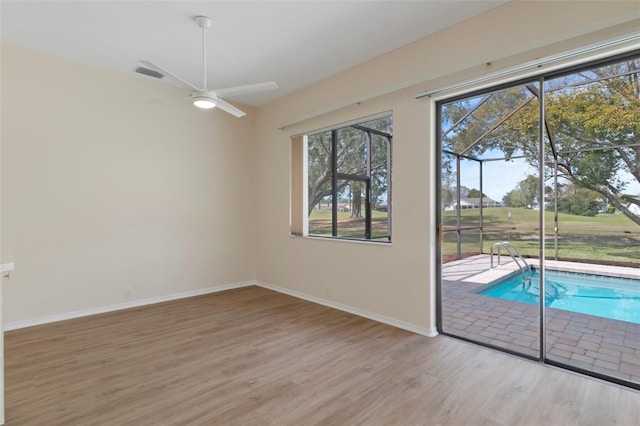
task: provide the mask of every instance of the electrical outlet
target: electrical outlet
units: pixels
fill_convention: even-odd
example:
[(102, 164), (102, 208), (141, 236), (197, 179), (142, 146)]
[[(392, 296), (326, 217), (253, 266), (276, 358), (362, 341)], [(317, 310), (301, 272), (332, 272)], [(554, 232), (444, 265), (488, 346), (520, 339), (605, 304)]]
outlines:
[(130, 299), (132, 298), (134, 293), (134, 289), (131, 287), (129, 287), (125, 289), (125, 299)]
[(329, 287), (326, 287), (325, 290), (325, 297), (330, 298), (331, 298), (331, 292)]

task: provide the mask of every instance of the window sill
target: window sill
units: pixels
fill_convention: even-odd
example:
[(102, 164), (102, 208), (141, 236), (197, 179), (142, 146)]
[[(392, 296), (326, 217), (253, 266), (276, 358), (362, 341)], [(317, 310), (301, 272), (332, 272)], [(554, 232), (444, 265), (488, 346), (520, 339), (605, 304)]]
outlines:
[(320, 241), (324, 241), (341, 242), (354, 244), (382, 246), (391, 247), (392, 243), (391, 241), (387, 242), (379, 241), (371, 240), (373, 241), (355, 239), (332, 237), (327, 237), (311, 235), (305, 236), (290, 234), (289, 237), (295, 239), (315, 240)]

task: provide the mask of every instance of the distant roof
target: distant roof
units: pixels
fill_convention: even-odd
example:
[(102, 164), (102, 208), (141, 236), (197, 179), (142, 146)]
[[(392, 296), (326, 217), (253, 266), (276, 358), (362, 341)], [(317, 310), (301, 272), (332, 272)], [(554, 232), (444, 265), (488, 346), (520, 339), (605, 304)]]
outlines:
[[(461, 198), (461, 201), (465, 201), (471, 204), (480, 204), (480, 198), (478, 197), (470, 197), (466, 198)], [(485, 204), (490, 203), (496, 203), (498, 202), (494, 200), (489, 197), (483, 197), (481, 201)]]

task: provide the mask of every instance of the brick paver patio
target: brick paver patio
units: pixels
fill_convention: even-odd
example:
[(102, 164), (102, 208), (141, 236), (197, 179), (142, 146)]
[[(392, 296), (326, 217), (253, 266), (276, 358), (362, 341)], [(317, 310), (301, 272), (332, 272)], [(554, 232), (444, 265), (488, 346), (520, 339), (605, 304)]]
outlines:
[[(444, 264), (442, 272), (442, 294), (443, 328), (445, 332), (479, 342), (504, 348), (538, 358), (539, 354), (539, 306), (485, 296), (477, 293), (491, 285), (496, 280), (518, 272), (515, 263), (509, 261), (494, 269), (490, 269), (490, 259), (488, 255), (479, 255), (470, 258)], [(621, 321), (551, 308), (546, 309), (546, 339), (547, 359), (633, 382), (640, 383), (640, 324)], [(546, 261), (547, 268), (568, 271), (623, 276), (629, 278), (640, 278), (640, 269), (581, 264), (566, 262)], [(532, 259), (529, 263), (537, 267), (537, 261)]]

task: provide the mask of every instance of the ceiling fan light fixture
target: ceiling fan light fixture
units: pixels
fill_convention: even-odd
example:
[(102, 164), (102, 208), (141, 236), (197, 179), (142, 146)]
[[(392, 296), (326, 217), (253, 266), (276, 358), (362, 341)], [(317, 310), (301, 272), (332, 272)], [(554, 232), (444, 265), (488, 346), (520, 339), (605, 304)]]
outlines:
[(193, 102), (194, 106), (195, 106), (202, 109), (211, 109), (215, 107), (216, 103), (214, 99), (210, 97), (202, 96), (197, 96), (193, 98)]
[(247, 114), (226, 101), (224, 97), (277, 89), (278, 85), (274, 82), (257, 83), (247, 85), (210, 90), (207, 87), (207, 67), (206, 32), (212, 25), (211, 19), (205, 16), (197, 16), (193, 19), (202, 31), (202, 86), (198, 87), (165, 69), (157, 65), (145, 60), (140, 61), (141, 67), (137, 67), (135, 71), (139, 73), (158, 78), (166, 77), (186, 88), (190, 89), (191, 97), (194, 106), (198, 108), (207, 110), (217, 108), (238, 118)]

